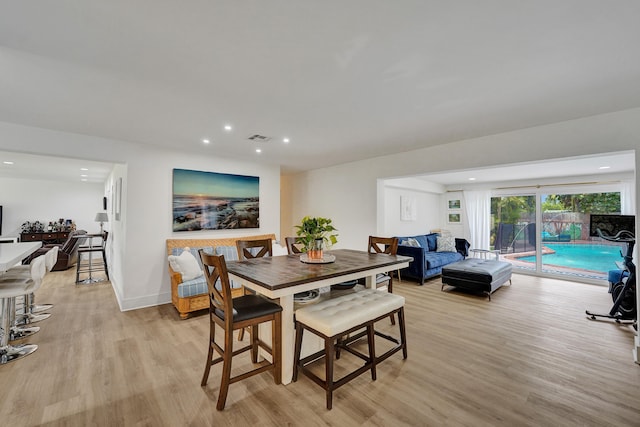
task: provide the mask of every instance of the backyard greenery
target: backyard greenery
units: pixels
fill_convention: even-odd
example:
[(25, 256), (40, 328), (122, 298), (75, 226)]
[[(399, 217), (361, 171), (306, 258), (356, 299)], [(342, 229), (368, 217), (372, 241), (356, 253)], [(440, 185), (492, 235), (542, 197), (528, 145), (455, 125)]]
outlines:
[[(493, 223), (491, 233), (491, 242), (495, 248), (508, 246), (515, 250), (513, 243), (517, 241), (527, 241), (529, 244), (521, 245), (526, 251), (535, 241), (535, 229), (542, 233), (543, 241), (560, 241), (583, 240), (588, 239), (588, 225), (591, 214), (616, 214), (621, 212), (620, 192), (609, 192), (605, 193), (555, 194), (540, 194), (542, 221), (536, 228), (536, 196), (528, 195), (497, 197), (491, 197), (491, 210)], [(502, 226), (502, 234), (498, 231)], [(495, 242), (498, 237), (501, 241)]]

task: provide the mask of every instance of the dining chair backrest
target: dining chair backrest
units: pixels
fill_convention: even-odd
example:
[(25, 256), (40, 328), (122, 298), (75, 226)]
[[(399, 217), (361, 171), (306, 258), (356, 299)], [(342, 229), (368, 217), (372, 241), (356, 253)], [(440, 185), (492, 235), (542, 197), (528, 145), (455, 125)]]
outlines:
[(398, 246), (398, 237), (392, 237), (388, 238), (384, 237), (369, 236), (368, 251), (371, 253), (383, 253), (387, 254), (396, 255)]
[(244, 260), (254, 258), (258, 258), (273, 255), (272, 245), (272, 241), (269, 239), (259, 239), (257, 240), (237, 240), (236, 244), (239, 260)]
[(202, 263), (204, 275), (206, 279), (210, 303), (209, 309), (211, 314), (225, 320), (230, 328), (233, 321), (233, 315), (229, 316), (225, 316), (226, 313), (233, 313), (233, 304), (232, 300), (231, 287), (225, 260), (224, 255), (215, 255), (207, 253), (203, 249), (199, 249), (199, 253)]
[(299, 237), (285, 237), (285, 241), (287, 248), (288, 254), (299, 254), (304, 252), (303, 250), (303, 246)]

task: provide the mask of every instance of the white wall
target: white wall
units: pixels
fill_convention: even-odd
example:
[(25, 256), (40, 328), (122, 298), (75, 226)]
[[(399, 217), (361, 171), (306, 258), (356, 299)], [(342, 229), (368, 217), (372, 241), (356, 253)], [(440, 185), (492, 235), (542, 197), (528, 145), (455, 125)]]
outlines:
[[(100, 191), (96, 201), (98, 208), (102, 207), (102, 194), (108, 194), (114, 181), (123, 177), (122, 210), (122, 219), (105, 224), (110, 233), (109, 255), (113, 273), (111, 279), (121, 308), (125, 310), (170, 302), (170, 285), (166, 257), (166, 238), (194, 238), (217, 237), (271, 233), (279, 234), (280, 220), (280, 172), (278, 166), (266, 166), (246, 161), (223, 159), (215, 156), (187, 154), (178, 151), (158, 149), (154, 147), (95, 137), (53, 131), (0, 122), (0, 150), (70, 157), (110, 162), (119, 164)], [(257, 176), (260, 178), (260, 229), (172, 233), (172, 172), (173, 168), (180, 168)], [(92, 207), (92, 220), (97, 211)]]
[[(279, 167), (267, 166), (251, 163), (183, 153), (140, 146), (131, 152), (127, 164), (126, 191), (123, 195), (123, 210), (126, 215), (126, 251), (123, 263), (125, 267), (120, 297), (121, 305), (125, 309), (157, 304), (170, 301), (170, 285), (167, 267), (165, 242), (167, 238), (197, 238), (235, 236), (268, 233), (280, 234), (280, 174)], [(174, 168), (188, 169), (256, 176), (260, 177), (260, 228), (256, 229), (172, 232), (172, 174)], [(141, 252), (144, 259), (144, 268), (141, 268)]]
[(46, 224), (50, 221), (56, 221), (61, 218), (74, 220), (78, 229), (84, 229), (91, 233), (99, 232), (99, 224), (94, 221), (96, 213), (102, 210), (103, 185), (85, 182), (61, 182), (0, 177), (0, 203), (3, 207), (2, 236), (19, 236), (21, 224), (27, 221), (31, 222), (40, 221)]
[[(404, 188), (398, 188), (386, 185), (384, 189), (384, 227), (381, 233), (386, 236), (407, 236), (428, 233), (431, 229), (440, 228), (441, 222), (441, 195), (438, 193), (432, 193)], [(417, 216), (415, 221), (407, 221), (401, 219), (401, 197), (412, 198), (416, 203)]]

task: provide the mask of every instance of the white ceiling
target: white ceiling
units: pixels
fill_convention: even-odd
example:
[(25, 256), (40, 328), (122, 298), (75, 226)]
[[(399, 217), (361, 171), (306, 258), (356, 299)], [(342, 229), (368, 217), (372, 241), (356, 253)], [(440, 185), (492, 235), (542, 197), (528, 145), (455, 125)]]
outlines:
[(635, 158), (633, 152), (622, 152), (596, 156), (585, 156), (522, 164), (507, 165), (499, 167), (469, 170), (453, 171), (442, 173), (424, 175), (418, 178), (443, 185), (451, 185), (493, 183), (503, 183), (507, 181), (544, 180), (549, 178), (566, 177), (590, 177), (590, 182), (609, 175), (622, 175), (635, 171)]
[(115, 165), (108, 163), (49, 156), (43, 156), (13, 152), (0, 151), (0, 177), (11, 178), (71, 182), (104, 183)]
[[(633, 0), (543, 0), (523, 2), (508, 0), (475, 1), (389, 0), (310, 1), (306, 0), (128, 1), (26, 1), (0, 0), (0, 121), (246, 159), (281, 165), (284, 172), (293, 172), (619, 110), (640, 107), (640, 24), (640, 2)], [(259, 144), (246, 139), (256, 133), (273, 139)], [(230, 133), (222, 129), (226, 123), (234, 125)], [(205, 146), (200, 139), (209, 138), (212, 142)]]

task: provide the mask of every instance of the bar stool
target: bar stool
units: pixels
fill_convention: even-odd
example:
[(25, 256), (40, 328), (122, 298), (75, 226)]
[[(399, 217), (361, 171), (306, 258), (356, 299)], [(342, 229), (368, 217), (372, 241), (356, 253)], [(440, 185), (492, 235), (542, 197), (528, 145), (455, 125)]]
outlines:
[[(98, 271), (104, 271), (108, 281), (109, 279), (109, 275), (106, 254), (106, 245), (108, 236), (108, 232), (104, 231), (101, 235), (89, 235), (89, 246), (82, 246), (78, 248), (78, 258), (76, 266), (76, 283), (90, 284), (102, 281), (104, 279), (94, 279), (92, 273)], [(100, 246), (94, 246), (91, 240), (95, 237), (102, 237), (102, 242)], [(93, 253), (100, 253), (102, 258), (101, 261), (95, 262), (93, 257)], [(87, 273), (90, 275), (85, 280), (80, 280), (80, 273)], [(83, 255), (87, 254), (87, 262), (83, 262)]]
[[(281, 306), (258, 295), (244, 295), (232, 299), (230, 283), (224, 256), (207, 254), (201, 248), (199, 252), (208, 288), (210, 302), (209, 309), (210, 328), (209, 347), (206, 364), (201, 383), (203, 387), (207, 384), (211, 366), (218, 363), (223, 362), (220, 389), (216, 407), (217, 411), (224, 409), (230, 384), (237, 382), (257, 374), (271, 370), (276, 384), (281, 384)], [(252, 362), (257, 364), (258, 346), (271, 355), (271, 362), (265, 360), (259, 363), (258, 367), (251, 370), (231, 377), (232, 358), (241, 353), (251, 350)], [(247, 327), (251, 328), (251, 344), (238, 349), (233, 348), (233, 331)], [(258, 338), (258, 324), (271, 322), (272, 343), (270, 347)], [(224, 333), (224, 347), (217, 343), (215, 329), (216, 325), (220, 326)], [(214, 352), (221, 356), (214, 358)]]
[[(46, 319), (50, 317), (51, 313), (41, 313), (41, 312), (52, 308), (53, 304), (39, 305), (35, 305), (35, 291), (24, 295), (24, 313), (17, 318), (17, 324), (26, 324), (35, 323)], [(13, 280), (18, 278), (27, 279), (31, 279), (31, 265), (22, 265), (9, 269), (6, 273), (1, 276), (0, 283), (4, 280)], [(46, 270), (45, 274), (48, 274), (53, 268), (57, 262), (59, 249), (58, 247), (54, 247), (44, 254), (44, 261)]]
[(41, 284), (46, 272), (44, 257), (38, 257), (32, 261), (31, 268), (31, 279), (19, 278), (12, 279), (6, 278), (0, 284), (0, 325), (2, 329), (0, 336), (0, 364), (4, 364), (24, 357), (32, 353), (37, 350), (38, 346), (33, 344), (9, 345), (10, 338), (15, 337), (15, 333), (18, 328), (14, 325), (15, 311), (15, 299), (17, 297), (36, 290)]

